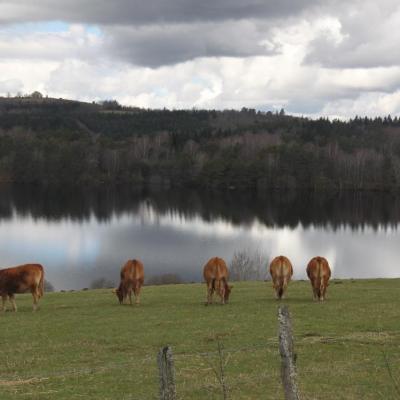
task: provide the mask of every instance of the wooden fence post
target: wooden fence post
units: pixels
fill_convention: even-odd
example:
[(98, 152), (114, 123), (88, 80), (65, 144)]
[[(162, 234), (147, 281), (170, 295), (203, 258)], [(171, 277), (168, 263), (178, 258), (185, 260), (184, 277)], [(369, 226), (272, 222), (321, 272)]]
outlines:
[(176, 400), (175, 374), (174, 365), (171, 346), (166, 346), (161, 348), (158, 354), (157, 360), (158, 364), (160, 381), (160, 400)]
[(280, 305), (278, 310), (279, 332), (279, 347), (281, 358), (281, 376), (286, 400), (300, 400), (296, 379), (295, 354), (294, 354), (291, 322), (288, 307), (285, 305)]

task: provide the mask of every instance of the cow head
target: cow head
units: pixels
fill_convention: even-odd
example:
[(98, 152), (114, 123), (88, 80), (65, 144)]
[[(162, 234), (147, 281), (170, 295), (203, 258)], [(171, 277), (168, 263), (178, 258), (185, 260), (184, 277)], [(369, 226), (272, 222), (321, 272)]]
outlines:
[(121, 286), (120, 287), (113, 289), (113, 293), (115, 293), (118, 299), (120, 304), (124, 303), (123, 302), (124, 296), (123, 297), (123, 292)]
[(225, 287), (224, 302), (227, 303), (228, 303), (230, 294), (232, 289), (233, 289), (233, 286), (228, 286), (230, 285), (226, 284)]

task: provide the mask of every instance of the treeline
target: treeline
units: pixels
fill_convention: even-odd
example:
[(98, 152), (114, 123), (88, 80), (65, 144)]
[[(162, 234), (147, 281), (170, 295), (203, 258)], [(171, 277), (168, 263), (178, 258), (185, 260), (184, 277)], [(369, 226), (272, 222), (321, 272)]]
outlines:
[(400, 120), (396, 118), (355, 118), (349, 121), (321, 119), (315, 120), (285, 115), (283, 109), (280, 113), (260, 112), (250, 109), (218, 111), (192, 110), (152, 110), (124, 107), (113, 101), (97, 104), (51, 99), (0, 98), (0, 182), (83, 184), (124, 183), (170, 187), (234, 188), (266, 191), (270, 189), (355, 190), (397, 190), (400, 186)]

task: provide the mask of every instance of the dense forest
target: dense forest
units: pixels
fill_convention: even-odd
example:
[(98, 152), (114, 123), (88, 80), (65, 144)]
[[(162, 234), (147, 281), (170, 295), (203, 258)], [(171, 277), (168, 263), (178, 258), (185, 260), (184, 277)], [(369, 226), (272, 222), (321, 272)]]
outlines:
[(245, 108), (240, 111), (230, 110), (151, 110), (120, 106), (116, 101), (106, 101), (99, 104), (56, 99), (27, 97), (23, 98), (0, 98), (0, 182), (10, 182), (44, 184), (80, 184), (127, 183), (139, 186), (154, 185), (167, 188), (180, 187), (202, 187), (220, 189), (246, 189), (261, 192), (271, 189), (352, 190), (398, 190), (400, 186), (400, 119), (390, 117), (369, 119), (357, 117), (348, 121), (321, 119), (315, 120), (287, 115), (283, 112), (263, 112)]

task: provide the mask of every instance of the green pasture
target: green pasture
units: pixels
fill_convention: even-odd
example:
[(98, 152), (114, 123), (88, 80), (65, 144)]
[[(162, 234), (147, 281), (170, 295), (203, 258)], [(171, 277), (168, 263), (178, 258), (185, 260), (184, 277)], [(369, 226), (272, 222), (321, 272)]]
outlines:
[[(280, 378), (280, 360), (277, 338), (277, 302), (274, 298), (270, 282), (235, 282), (230, 303), (224, 306), (217, 305), (205, 306), (205, 285), (193, 284), (143, 287), (141, 306), (120, 305), (109, 289), (46, 294), (40, 304), (40, 310), (33, 314), (31, 295), (17, 295), (18, 313), (7, 312), (0, 314), (0, 399), (158, 399), (158, 373), (156, 359), (159, 348), (167, 344), (172, 346), (175, 362), (178, 399), (222, 399), (221, 386), (217, 378), (221, 360), (218, 355), (218, 342), (223, 348), (223, 369), (230, 399), (283, 399)], [(299, 385), (303, 399), (400, 399), (400, 280), (381, 280), (332, 281), (328, 289), (328, 300), (324, 303), (312, 302), (309, 282), (300, 281), (290, 282), (286, 300), (292, 316)]]

